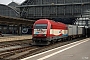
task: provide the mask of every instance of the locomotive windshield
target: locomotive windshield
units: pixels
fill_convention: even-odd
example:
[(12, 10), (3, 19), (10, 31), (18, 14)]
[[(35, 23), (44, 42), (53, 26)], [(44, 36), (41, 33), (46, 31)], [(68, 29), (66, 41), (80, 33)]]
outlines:
[(36, 24), (34, 27), (34, 29), (47, 29), (47, 24)]

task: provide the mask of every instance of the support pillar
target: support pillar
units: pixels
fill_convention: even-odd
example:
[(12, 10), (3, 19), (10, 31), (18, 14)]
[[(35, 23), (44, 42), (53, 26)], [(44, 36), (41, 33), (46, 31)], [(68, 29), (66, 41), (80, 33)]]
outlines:
[(22, 35), (22, 24), (21, 24), (19, 25), (18, 26), (18, 35)]
[(7, 25), (7, 32), (9, 35), (9, 25)]

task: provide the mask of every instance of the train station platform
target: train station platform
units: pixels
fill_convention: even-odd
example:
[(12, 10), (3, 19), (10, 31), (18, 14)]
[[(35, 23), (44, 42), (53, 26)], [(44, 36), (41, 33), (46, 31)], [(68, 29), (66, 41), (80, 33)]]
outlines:
[(90, 38), (85, 38), (87, 39), (82, 39), (82, 40), (71, 43), (63, 46), (52, 49), (38, 54), (31, 56), (20, 60), (90, 60)]
[(32, 35), (22, 35), (18, 36), (20, 35), (7, 34), (2, 34), (5, 36), (1, 37), (0, 35), (0, 42), (12, 41), (23, 40), (28, 39), (32, 39)]

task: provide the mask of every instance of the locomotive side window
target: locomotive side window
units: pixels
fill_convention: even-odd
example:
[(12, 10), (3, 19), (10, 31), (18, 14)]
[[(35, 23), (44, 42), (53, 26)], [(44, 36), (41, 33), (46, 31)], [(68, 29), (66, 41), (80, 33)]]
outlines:
[(34, 29), (47, 29), (47, 24), (36, 24), (34, 27)]

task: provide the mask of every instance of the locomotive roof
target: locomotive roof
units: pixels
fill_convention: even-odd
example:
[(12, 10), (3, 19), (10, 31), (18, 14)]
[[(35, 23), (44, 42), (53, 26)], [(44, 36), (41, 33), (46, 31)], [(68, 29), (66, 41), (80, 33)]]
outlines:
[(38, 23), (36, 24), (41, 23), (46, 23), (50, 22), (52, 24), (56, 24), (67, 25), (61, 22), (57, 22), (52, 20), (46, 19), (40, 19), (36, 21), (35, 24)]

